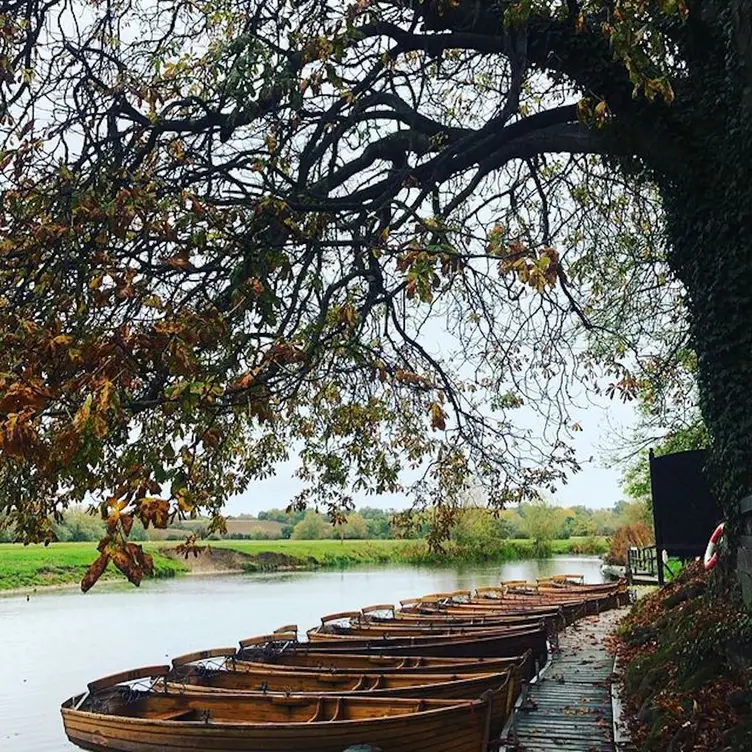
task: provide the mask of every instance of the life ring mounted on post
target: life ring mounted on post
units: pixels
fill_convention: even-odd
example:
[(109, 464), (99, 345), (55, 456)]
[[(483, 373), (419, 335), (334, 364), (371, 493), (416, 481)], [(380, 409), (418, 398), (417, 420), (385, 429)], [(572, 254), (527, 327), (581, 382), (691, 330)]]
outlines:
[(710, 571), (716, 566), (719, 557), (718, 548), (718, 543), (724, 532), (725, 523), (721, 522), (715, 529), (712, 534), (708, 543), (704, 557), (704, 567), (706, 571)]

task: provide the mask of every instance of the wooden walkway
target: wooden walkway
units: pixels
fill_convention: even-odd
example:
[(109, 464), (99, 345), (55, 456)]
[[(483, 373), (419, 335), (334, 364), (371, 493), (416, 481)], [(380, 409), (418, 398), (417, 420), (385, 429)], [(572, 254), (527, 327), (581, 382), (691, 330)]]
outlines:
[(519, 701), (503, 749), (518, 752), (614, 752), (616, 748), (614, 743), (611, 686), (614, 658), (606, 652), (604, 638), (624, 614), (626, 609), (616, 609), (597, 616), (585, 617), (559, 635), (559, 647), (537, 681), (531, 684)]

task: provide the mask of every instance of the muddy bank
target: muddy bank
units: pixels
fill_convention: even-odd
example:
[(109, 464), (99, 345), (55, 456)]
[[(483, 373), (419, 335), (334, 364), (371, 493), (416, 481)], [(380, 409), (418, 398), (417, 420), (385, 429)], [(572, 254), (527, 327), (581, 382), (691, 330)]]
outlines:
[(173, 547), (162, 547), (159, 552), (163, 556), (181, 562), (190, 574), (246, 573), (264, 571), (285, 571), (317, 568), (319, 564), (313, 557), (303, 558), (276, 552), (264, 551), (252, 554), (226, 548), (208, 546), (196, 555), (190, 554), (187, 558)]

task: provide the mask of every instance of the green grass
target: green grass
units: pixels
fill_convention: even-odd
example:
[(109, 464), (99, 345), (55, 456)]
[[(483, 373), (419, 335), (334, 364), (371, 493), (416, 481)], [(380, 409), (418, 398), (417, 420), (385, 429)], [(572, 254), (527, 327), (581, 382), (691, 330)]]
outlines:
[(605, 553), (607, 546), (606, 537), (583, 538), (574, 537), (569, 539), (553, 540), (540, 549), (536, 549), (534, 542), (528, 539), (501, 539), (493, 544), (474, 547), (460, 547), (450, 542), (445, 547), (443, 552), (430, 552), (425, 546), (421, 549), (414, 549), (405, 552), (411, 559), (410, 563), (417, 563), (434, 565), (468, 563), (488, 563), (540, 558), (546, 558), (553, 555), (596, 555)]
[[(38, 545), (0, 544), (0, 591), (23, 588), (78, 583), (88, 567), (99, 556), (94, 542), (82, 543), (53, 543), (48, 546)], [(172, 577), (186, 570), (181, 563), (159, 555), (157, 548), (153, 544), (145, 547), (154, 557), (155, 569), (155, 577)], [(125, 580), (124, 576), (110, 563), (102, 579), (110, 580)]]
[[(253, 556), (259, 556), (266, 553), (281, 554), (296, 560), (302, 565), (319, 566), (347, 566), (361, 564), (376, 564), (397, 563), (401, 564), (450, 565), (465, 562), (483, 563), (536, 558), (536, 552), (532, 541), (524, 539), (499, 540), (495, 547), (485, 547), (476, 551), (447, 544), (443, 553), (430, 552), (423, 540), (328, 540), (306, 541), (290, 540), (268, 541), (242, 541), (228, 540), (211, 542), (212, 546), (235, 550)], [(606, 538), (572, 538), (552, 541), (548, 555), (576, 554), (600, 554), (606, 551)]]
[[(207, 542), (214, 548), (237, 551), (257, 559), (248, 562), (247, 570), (272, 569), (281, 566), (306, 567), (343, 567), (368, 564), (372, 565), (389, 564), (448, 566), (464, 563), (486, 563), (535, 558), (536, 554), (531, 540), (499, 540), (496, 547), (484, 547), (477, 551), (461, 549), (449, 543), (442, 554), (429, 552), (424, 540), (318, 540), (314, 541), (282, 540), (269, 541), (231, 540)], [(46, 547), (39, 545), (0, 544), (0, 591), (13, 589), (77, 583), (97, 555), (96, 543), (54, 543)], [(160, 549), (176, 545), (173, 541), (147, 544), (145, 548), (154, 556), (156, 577), (170, 577), (189, 571), (191, 561), (175, 560), (159, 554)], [(551, 542), (550, 554), (600, 553), (605, 550), (605, 539), (570, 538)], [(124, 579), (111, 564), (103, 577), (108, 580)]]

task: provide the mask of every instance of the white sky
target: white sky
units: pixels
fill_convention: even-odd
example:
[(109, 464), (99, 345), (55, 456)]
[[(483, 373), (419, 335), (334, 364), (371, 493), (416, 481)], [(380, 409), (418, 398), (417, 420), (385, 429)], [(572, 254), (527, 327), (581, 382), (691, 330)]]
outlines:
[[(585, 409), (571, 412), (573, 419), (579, 421), (583, 430), (576, 437), (575, 446), (583, 469), (553, 495), (553, 502), (564, 507), (579, 504), (594, 508), (610, 507), (624, 497), (620, 487), (621, 468), (606, 468), (610, 450), (619, 443), (617, 436), (627, 434), (637, 421), (633, 405), (605, 398)], [(276, 476), (253, 483), (245, 493), (232, 499), (227, 503), (225, 511), (228, 515), (255, 514), (268, 508), (284, 508), (302, 485), (294, 476), (296, 463), (292, 460), (279, 466)], [(409, 503), (405, 497), (386, 495), (355, 498), (359, 505), (387, 508), (405, 508)]]

